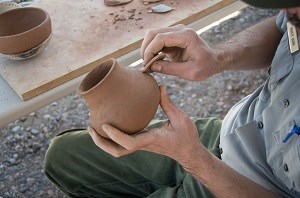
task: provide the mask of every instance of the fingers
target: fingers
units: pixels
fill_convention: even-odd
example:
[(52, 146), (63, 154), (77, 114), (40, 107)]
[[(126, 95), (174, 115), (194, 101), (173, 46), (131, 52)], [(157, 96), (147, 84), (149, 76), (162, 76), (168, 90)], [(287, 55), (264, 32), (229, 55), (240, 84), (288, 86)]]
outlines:
[(180, 110), (170, 99), (168, 95), (165, 87), (164, 86), (160, 86), (161, 95), (160, 104), (162, 108), (162, 109), (166, 115), (169, 119), (171, 123), (175, 123), (179, 121), (184, 115), (185, 117), (185, 113)]
[(123, 147), (112, 141), (108, 139), (103, 137), (96, 132), (92, 127), (88, 127), (88, 131), (94, 142), (99, 148), (108, 153), (114, 156), (114, 157), (118, 157), (129, 154), (131, 152), (129, 151)]
[(137, 135), (129, 135), (108, 124), (104, 124), (102, 127), (102, 128), (111, 139), (113, 141), (120, 145), (126, 149), (132, 152), (137, 150), (141, 150), (141, 149), (149, 144), (154, 138), (151, 134), (153, 133), (148, 133), (148, 131)]
[(197, 67), (192, 67), (192, 63), (193, 64), (191, 61), (185, 62), (173, 62), (166, 60), (160, 60), (162, 61), (157, 61), (152, 64), (150, 68), (151, 72), (158, 72), (164, 74), (176, 76), (184, 78), (188, 80), (194, 80), (198, 78), (200, 71), (197, 70)]
[(185, 34), (184, 30), (182, 31), (172, 32), (162, 33), (158, 34), (149, 44), (146, 49), (145, 48), (143, 59), (144, 57), (144, 62), (147, 63), (159, 52), (164, 48), (169, 47), (175, 47), (182, 48), (184, 49), (188, 47), (190, 38), (188, 34)]
[[(164, 33), (182, 30), (187, 27), (183, 26), (185, 25), (180, 24), (170, 27), (158, 29), (148, 31), (146, 34), (141, 46), (141, 58), (144, 59), (145, 50), (148, 46), (149, 44), (158, 34), (163, 33)], [(154, 53), (156, 54), (160, 51), (158, 51)]]

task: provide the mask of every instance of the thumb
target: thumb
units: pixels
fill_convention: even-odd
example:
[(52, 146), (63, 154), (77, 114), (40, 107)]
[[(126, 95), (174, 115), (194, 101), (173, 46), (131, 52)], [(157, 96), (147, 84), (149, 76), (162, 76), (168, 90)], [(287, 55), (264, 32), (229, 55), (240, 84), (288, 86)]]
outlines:
[(160, 100), (160, 104), (162, 108), (162, 109), (166, 115), (169, 119), (171, 123), (175, 121), (176, 122), (184, 114), (170, 99), (167, 93), (165, 86), (160, 86), (161, 97)]

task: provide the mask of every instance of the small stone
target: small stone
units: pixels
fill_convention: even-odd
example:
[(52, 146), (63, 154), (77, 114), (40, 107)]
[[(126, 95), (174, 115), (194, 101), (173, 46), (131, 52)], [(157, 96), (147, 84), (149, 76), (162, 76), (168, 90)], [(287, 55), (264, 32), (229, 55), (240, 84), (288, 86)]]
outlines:
[(28, 114), (31, 116), (35, 116), (36, 115), (34, 111), (33, 113)]
[(196, 98), (197, 94), (193, 93), (195, 94), (191, 94), (193, 95), (190, 97), (195, 98)]
[(13, 176), (11, 175), (7, 176), (6, 175), (5, 179), (10, 182), (13, 182), (14, 180)]
[(14, 132), (18, 132), (19, 131), (21, 127), (19, 125), (15, 126), (12, 130)]
[(36, 129), (34, 128), (32, 129), (31, 130), (31, 134), (35, 135), (39, 133), (40, 132)]
[(15, 158), (9, 158), (8, 161), (11, 165), (15, 165), (18, 164), (18, 163)]
[(51, 119), (51, 115), (47, 114), (46, 113), (43, 117), (44, 119), (49, 120)]
[(23, 122), (26, 121), (26, 117), (23, 117), (19, 119)]
[(57, 106), (58, 104), (58, 102), (54, 102), (50, 104), (52, 105), (50, 106)]
[(177, 97), (175, 95), (171, 95), (170, 98), (171, 100), (175, 100)]
[(233, 86), (232, 85), (228, 85), (227, 88), (227, 90), (231, 91), (232, 89), (233, 91)]
[(25, 193), (27, 191), (27, 187), (24, 185), (22, 183), (19, 189), (19, 190), (21, 193)]
[(50, 189), (46, 191), (48, 192), (46, 193), (50, 196), (48, 197), (53, 197), (54, 196), (54, 192)]

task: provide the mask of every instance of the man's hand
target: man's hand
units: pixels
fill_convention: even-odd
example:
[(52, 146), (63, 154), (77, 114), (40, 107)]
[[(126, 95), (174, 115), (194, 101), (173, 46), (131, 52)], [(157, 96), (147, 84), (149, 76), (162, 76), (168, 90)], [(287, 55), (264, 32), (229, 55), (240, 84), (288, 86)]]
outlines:
[(218, 60), (220, 50), (213, 50), (205, 41), (200, 38), (194, 30), (183, 25), (176, 25), (176, 26), (152, 30), (148, 31), (146, 34), (141, 47), (141, 57), (146, 65), (154, 56), (160, 52), (163, 52), (167, 54), (170, 60), (165, 60), (157, 61), (151, 66), (150, 70), (156, 72), (177, 76), (190, 80), (204, 80), (213, 75), (220, 72), (221, 70)]
[(107, 124), (103, 125), (103, 129), (107, 134), (111, 140), (102, 137), (90, 126), (88, 130), (93, 140), (98, 147), (116, 157), (119, 157), (140, 150), (150, 151), (168, 156), (174, 159), (183, 165), (187, 164), (196, 152), (194, 151), (204, 148), (199, 139), (197, 128), (187, 115), (179, 109), (172, 103), (167, 95), (165, 88), (161, 87), (161, 98), (160, 105), (169, 119), (161, 128), (154, 129), (150, 129), (132, 136), (133, 135), (128, 135)]

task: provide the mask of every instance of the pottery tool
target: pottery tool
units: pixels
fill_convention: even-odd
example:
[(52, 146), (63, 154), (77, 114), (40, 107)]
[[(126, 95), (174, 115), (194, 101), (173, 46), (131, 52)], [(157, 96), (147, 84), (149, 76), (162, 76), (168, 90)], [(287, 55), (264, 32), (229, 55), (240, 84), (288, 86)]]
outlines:
[(159, 60), (163, 60), (166, 56), (166, 54), (161, 52), (161, 53), (158, 54), (143, 67), (142, 72), (145, 73), (150, 73), (150, 68), (155, 61)]

